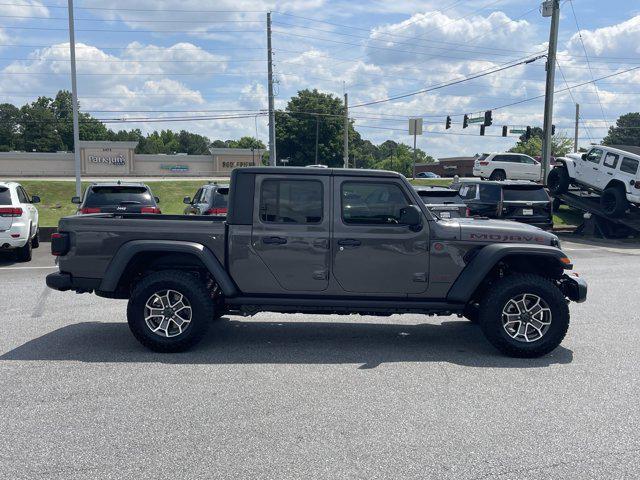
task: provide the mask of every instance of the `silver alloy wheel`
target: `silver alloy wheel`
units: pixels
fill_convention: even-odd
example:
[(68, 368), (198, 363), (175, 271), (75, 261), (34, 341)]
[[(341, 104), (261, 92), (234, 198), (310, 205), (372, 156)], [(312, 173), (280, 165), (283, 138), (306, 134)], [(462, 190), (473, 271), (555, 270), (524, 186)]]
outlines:
[(516, 296), (508, 300), (502, 312), (502, 320), (503, 328), (510, 337), (518, 341), (528, 343), (534, 342), (541, 339), (547, 332), (551, 324), (552, 318), (551, 310), (548, 305), (541, 297), (528, 293), (524, 293)]
[(154, 333), (160, 336), (168, 338), (177, 336), (183, 333), (189, 325), (191, 321), (193, 312), (190, 303), (186, 297), (178, 291), (172, 290), (162, 290), (151, 295), (145, 304), (145, 311), (144, 313), (146, 326)]

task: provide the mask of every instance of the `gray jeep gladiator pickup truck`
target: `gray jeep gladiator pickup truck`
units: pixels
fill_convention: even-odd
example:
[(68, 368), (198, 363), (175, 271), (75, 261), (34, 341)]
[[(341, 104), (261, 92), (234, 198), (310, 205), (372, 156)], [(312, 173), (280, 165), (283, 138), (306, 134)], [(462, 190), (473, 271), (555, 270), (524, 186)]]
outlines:
[(587, 286), (582, 278), (566, 273), (573, 268), (555, 235), (525, 224), (481, 218), (439, 219), (431, 214), (407, 179), (395, 172), (335, 169), (250, 167), (233, 170), (227, 218), (113, 213), (62, 218), (52, 240), (52, 254), (59, 256), (59, 272), (48, 275), (47, 286), (62, 291), (93, 292), (102, 297), (128, 299), (127, 317), (131, 331), (142, 344), (155, 351), (170, 352), (186, 350), (202, 338), (210, 322), (224, 314), (251, 315), (262, 311), (378, 315), (405, 313), (464, 316), (479, 324), (490, 343), (509, 356), (532, 357), (547, 354), (561, 343), (569, 326), (568, 300), (585, 301)]

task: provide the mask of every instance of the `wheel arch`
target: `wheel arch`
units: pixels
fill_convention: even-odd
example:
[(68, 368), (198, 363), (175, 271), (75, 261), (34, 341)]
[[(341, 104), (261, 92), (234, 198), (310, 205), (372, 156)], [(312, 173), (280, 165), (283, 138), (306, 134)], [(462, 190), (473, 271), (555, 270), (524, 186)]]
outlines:
[(572, 265), (561, 260), (567, 256), (556, 247), (541, 245), (513, 244), (492, 244), (483, 247), (467, 265), (448, 291), (447, 301), (457, 303), (467, 303), (477, 297), (489, 280), (500, 273), (501, 268), (505, 268), (522, 273), (533, 273), (553, 278), (560, 277), (565, 269), (571, 269)]
[(237, 287), (220, 262), (210, 250), (201, 244), (192, 242), (161, 240), (140, 240), (128, 242), (121, 246), (109, 264), (98, 290), (102, 292), (116, 292), (123, 282), (131, 281), (131, 277), (138, 273), (150, 270), (160, 270), (179, 266), (184, 269), (204, 269), (209, 272), (219, 286), (225, 296), (230, 297), (237, 295)]
[(624, 182), (619, 179), (611, 179), (605, 187), (605, 190), (609, 188), (618, 188), (627, 193), (627, 186)]

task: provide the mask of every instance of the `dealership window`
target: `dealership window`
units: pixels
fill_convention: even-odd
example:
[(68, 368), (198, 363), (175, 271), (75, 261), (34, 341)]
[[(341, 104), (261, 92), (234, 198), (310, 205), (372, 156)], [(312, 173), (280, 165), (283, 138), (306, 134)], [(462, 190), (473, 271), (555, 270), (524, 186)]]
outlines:
[(363, 224), (372, 225), (389, 224), (398, 225), (400, 221), (400, 211), (409, 204), (400, 187), (392, 183), (356, 182), (343, 182), (342, 187), (342, 218), (345, 224)]
[(322, 222), (323, 212), (323, 190), (321, 182), (310, 180), (266, 180), (262, 182), (260, 200), (260, 219), (265, 223), (316, 224)]
[(638, 171), (639, 161), (637, 160), (626, 157), (623, 157), (621, 162), (620, 171), (631, 174), (635, 175)]
[(611, 168), (616, 168), (618, 162), (619, 156), (615, 154), (611, 153), (607, 153), (604, 160), (604, 166)]

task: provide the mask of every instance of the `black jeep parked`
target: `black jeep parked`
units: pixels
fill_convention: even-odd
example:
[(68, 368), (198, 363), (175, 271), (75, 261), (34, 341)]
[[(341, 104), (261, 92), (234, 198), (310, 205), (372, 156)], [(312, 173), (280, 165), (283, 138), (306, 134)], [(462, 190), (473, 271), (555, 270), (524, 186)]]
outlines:
[(552, 205), (552, 200), (543, 186), (532, 182), (518, 181), (483, 181), (479, 179), (461, 179), (457, 182), (452, 184), (451, 188), (457, 190), (469, 209), (469, 215), (512, 220), (529, 224), (545, 229), (553, 228)]

